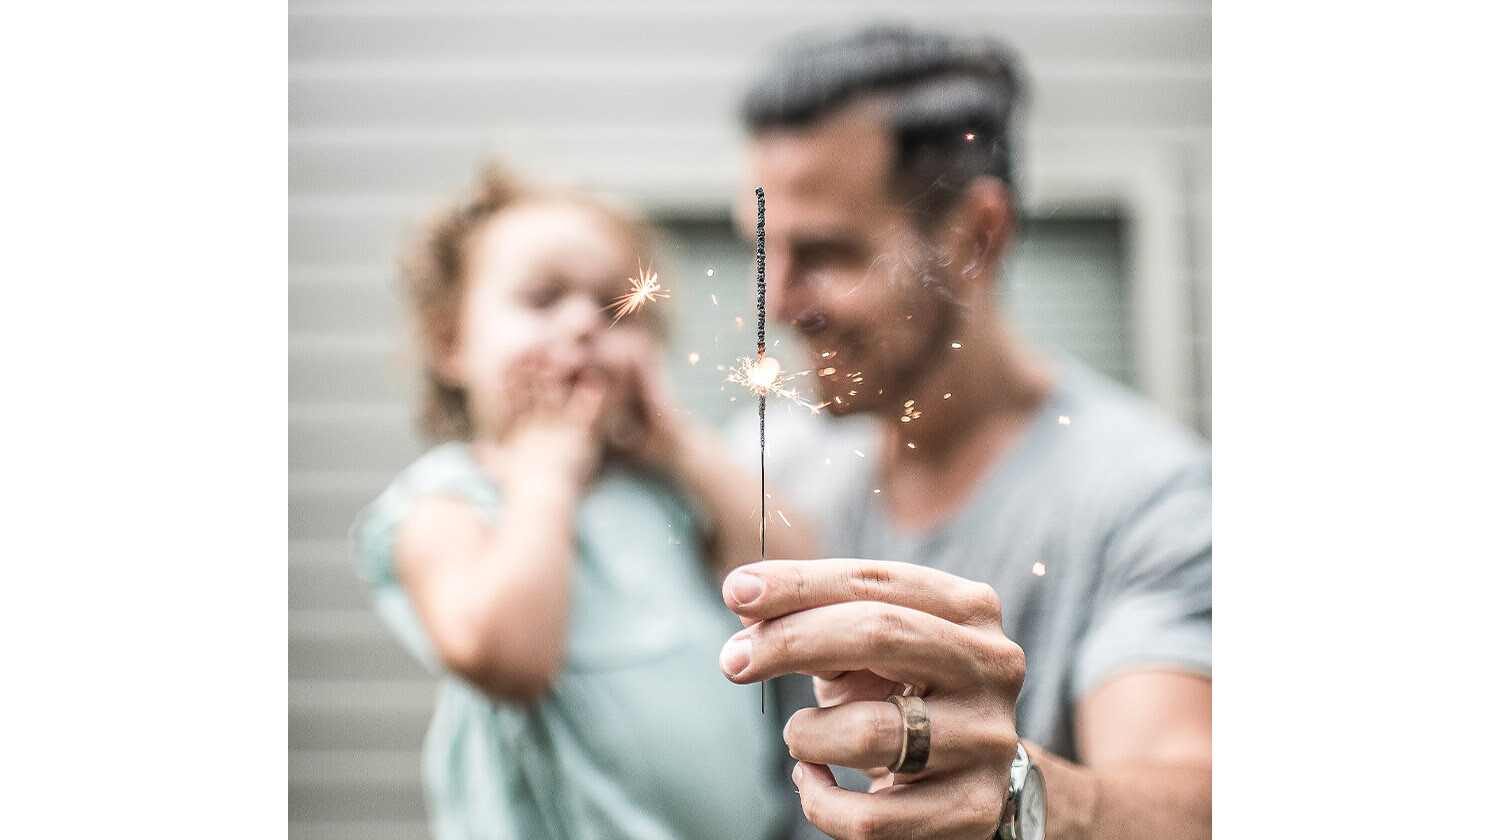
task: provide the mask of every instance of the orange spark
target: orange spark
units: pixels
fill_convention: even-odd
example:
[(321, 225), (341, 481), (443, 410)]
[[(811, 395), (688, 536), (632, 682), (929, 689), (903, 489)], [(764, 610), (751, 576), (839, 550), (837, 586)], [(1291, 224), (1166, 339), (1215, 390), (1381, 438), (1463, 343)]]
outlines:
[(648, 269), (640, 269), (635, 277), (629, 278), (630, 291), (616, 299), (609, 307), (615, 314), (612, 323), (616, 323), (623, 317), (634, 312), (646, 302), (668, 297), (667, 290), (662, 288), (657, 273)]

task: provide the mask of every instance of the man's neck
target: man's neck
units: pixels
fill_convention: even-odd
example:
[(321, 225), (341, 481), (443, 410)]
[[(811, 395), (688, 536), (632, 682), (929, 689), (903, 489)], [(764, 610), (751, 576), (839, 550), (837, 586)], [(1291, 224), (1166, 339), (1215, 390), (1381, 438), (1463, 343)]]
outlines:
[(945, 355), (941, 364), (922, 375), (909, 395), (910, 404), (881, 414), (882, 440), (881, 474), (878, 480), (888, 512), (898, 526), (915, 530), (933, 527), (959, 511), (1017, 439), (1055, 386), (1050, 366), (1016, 339), (998, 322), (987, 320), (957, 340), (962, 346)]

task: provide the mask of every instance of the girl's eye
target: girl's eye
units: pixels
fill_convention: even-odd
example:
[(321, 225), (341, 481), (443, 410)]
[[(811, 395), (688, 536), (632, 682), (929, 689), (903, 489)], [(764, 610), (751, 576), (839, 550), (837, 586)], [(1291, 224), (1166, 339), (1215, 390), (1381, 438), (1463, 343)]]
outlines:
[(533, 288), (527, 291), (524, 296), (525, 303), (531, 308), (540, 310), (549, 308), (556, 304), (562, 297), (563, 293), (560, 287), (553, 285), (548, 285)]

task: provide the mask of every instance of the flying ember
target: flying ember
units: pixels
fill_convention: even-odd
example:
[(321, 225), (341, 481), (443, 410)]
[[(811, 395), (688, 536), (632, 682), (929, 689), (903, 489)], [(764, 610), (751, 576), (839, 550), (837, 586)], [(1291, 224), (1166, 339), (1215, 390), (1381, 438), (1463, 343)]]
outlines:
[(636, 276), (629, 279), (630, 291), (616, 299), (610, 307), (614, 314), (613, 322), (617, 322), (623, 317), (637, 310), (646, 302), (668, 297), (667, 290), (662, 288), (657, 273), (648, 269), (641, 269)]

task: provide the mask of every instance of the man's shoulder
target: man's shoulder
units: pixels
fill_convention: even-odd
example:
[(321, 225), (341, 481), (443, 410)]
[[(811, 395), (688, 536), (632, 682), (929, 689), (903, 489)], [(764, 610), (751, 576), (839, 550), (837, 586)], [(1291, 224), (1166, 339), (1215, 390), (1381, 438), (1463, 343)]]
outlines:
[(1207, 469), (1210, 461), (1207, 441), (1142, 396), (1120, 384), (1081, 366), (1070, 367), (1051, 402), (1057, 416), (1050, 410), (1042, 422), (1056, 425), (1057, 455), (1075, 461), (1077, 466), (1101, 473), (1100, 477), (1114, 473), (1154, 475), (1188, 469)]
[(1057, 389), (1035, 421), (1025, 452), (1018, 453), (1016, 474), (1009, 475), (1005, 487), (1024, 487), (1024, 493), (1039, 509), (1076, 512), (1070, 519), (1109, 528), (1157, 500), (1182, 492), (1211, 494), (1211, 459), (1206, 441), (1142, 397), (1123, 386), (1080, 366), (1070, 368), (1059, 377)]

